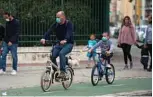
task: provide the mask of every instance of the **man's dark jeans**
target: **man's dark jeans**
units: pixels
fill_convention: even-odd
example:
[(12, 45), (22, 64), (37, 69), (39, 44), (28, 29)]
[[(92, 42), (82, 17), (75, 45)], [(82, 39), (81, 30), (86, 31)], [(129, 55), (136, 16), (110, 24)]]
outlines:
[(3, 48), (2, 54), (0, 58), (0, 69), (3, 69), (3, 71), (6, 71), (6, 58), (9, 51), (11, 52), (13, 60), (13, 66), (12, 66), (14, 71), (15, 69), (17, 72), (17, 61), (18, 63), (17, 50), (18, 44), (12, 44), (11, 46), (7, 46), (9, 45), (5, 42), (3, 42), (2, 50)]
[[(68, 44), (62, 45), (56, 44), (58, 45), (55, 45), (52, 51), (52, 59), (53, 63), (57, 65), (56, 60), (56, 59), (59, 55), (60, 63), (60, 70), (64, 72), (66, 72), (65, 65), (66, 67), (66, 59), (65, 55), (66, 55), (72, 51), (73, 45), (74, 44)], [(53, 69), (54, 69), (54, 68), (53, 67)]]

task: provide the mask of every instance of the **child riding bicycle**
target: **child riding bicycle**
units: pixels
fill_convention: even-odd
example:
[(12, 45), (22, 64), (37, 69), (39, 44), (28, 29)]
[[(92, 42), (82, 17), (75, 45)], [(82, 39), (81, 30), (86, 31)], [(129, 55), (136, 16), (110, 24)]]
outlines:
[(105, 32), (101, 35), (103, 35), (102, 40), (101, 40), (93, 47), (88, 51), (91, 52), (95, 49), (99, 47), (101, 48), (101, 51), (102, 55), (101, 56), (102, 60), (105, 59), (107, 59), (108, 63), (106, 66), (107, 68), (111, 68), (110, 64), (109, 66), (110, 62), (110, 59), (113, 55), (113, 45), (111, 41), (110, 39), (109, 41), (109, 34), (106, 32)]

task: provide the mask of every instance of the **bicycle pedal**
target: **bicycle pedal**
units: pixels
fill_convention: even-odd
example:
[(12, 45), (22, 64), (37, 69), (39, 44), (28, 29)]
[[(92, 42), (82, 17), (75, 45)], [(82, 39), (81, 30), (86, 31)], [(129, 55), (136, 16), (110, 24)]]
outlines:
[(60, 82), (60, 78), (55, 78), (56, 83), (57, 82)]
[(70, 79), (65, 77), (61, 79), (63, 80), (61, 81), (66, 81)]

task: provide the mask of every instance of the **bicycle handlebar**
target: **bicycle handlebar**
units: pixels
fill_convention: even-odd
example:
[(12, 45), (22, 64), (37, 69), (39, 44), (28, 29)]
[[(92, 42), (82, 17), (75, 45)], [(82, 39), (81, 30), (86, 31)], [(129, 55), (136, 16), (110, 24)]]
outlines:
[(46, 45), (50, 45), (55, 44), (60, 42), (56, 40), (46, 40), (45, 43)]
[(56, 40), (45, 40), (45, 44), (41, 44), (44, 46), (49, 46), (54, 45), (60, 42)]

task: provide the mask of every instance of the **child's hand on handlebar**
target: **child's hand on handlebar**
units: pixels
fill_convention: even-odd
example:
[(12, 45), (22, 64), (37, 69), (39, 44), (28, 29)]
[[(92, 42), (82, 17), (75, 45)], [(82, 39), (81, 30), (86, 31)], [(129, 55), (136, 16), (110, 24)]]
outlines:
[(106, 51), (106, 56), (109, 56), (111, 52), (110, 51)]
[(106, 51), (107, 55), (108, 54), (112, 53), (110, 51)]
[(45, 39), (41, 39), (40, 42), (44, 45), (46, 40)]

